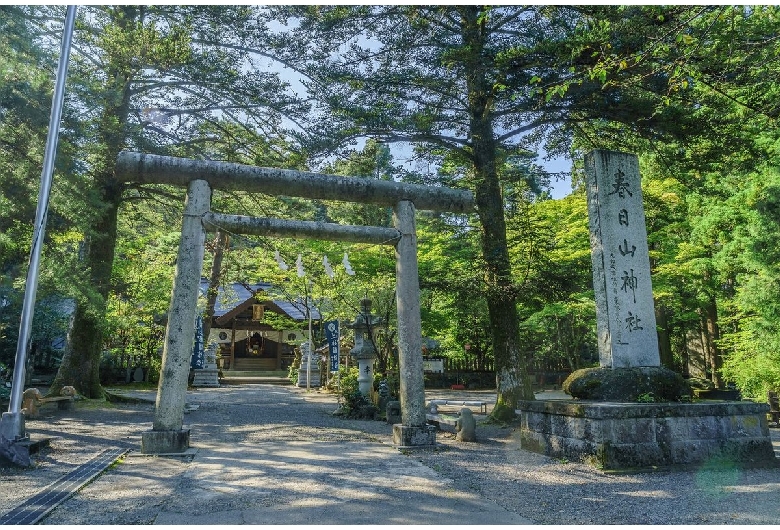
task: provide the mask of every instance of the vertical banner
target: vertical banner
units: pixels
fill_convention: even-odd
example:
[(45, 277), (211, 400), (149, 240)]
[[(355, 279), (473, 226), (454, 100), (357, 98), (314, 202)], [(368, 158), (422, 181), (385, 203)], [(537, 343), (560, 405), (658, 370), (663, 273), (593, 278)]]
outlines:
[(325, 326), (326, 338), (329, 350), (330, 372), (337, 372), (339, 368), (339, 326), (338, 321), (334, 320), (335, 321), (328, 321)]
[(204, 339), (203, 332), (203, 325), (202, 318), (199, 314), (196, 319), (195, 341), (194, 342), (193, 353), (191, 359), (191, 368), (196, 369), (203, 369), (205, 366), (205, 356), (203, 340)]

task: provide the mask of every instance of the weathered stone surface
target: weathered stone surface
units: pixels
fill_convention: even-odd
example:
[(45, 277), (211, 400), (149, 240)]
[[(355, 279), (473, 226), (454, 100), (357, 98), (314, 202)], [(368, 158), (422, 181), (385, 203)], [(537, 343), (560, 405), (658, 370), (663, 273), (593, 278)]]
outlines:
[(152, 430), (143, 432), (141, 439), (141, 453), (146, 454), (173, 454), (184, 453), (189, 447), (190, 429), (183, 429), (179, 430)]
[(206, 368), (202, 369), (194, 369), (194, 377), (192, 385), (194, 387), (219, 387), (218, 369), (213, 369)]
[(309, 372), (304, 364), (300, 369), (299, 367), (298, 373), (297, 386), (303, 388), (307, 388), (307, 373), (310, 372), (311, 378), (309, 381), (309, 386), (312, 387), (317, 387), (317, 388), (321, 386), (321, 378), (320, 371), (318, 365), (313, 363), (310, 371)]
[(563, 391), (578, 399), (601, 401), (626, 402), (637, 402), (641, 396), (647, 399), (653, 399), (657, 402), (672, 401), (678, 401), (691, 397), (691, 390), (680, 374), (663, 367), (607, 368), (588, 368), (575, 371), (563, 383)]
[(436, 427), (431, 425), (425, 425), (420, 427), (416, 426), (409, 426), (401, 424), (395, 424), (393, 427), (393, 441), (394, 445), (400, 448), (418, 448), (436, 446)]
[(660, 366), (646, 228), (637, 155), (601, 150), (586, 154), (587, 193), (595, 299), (597, 308), (598, 347), (601, 367)]
[(320, 239), (364, 243), (382, 245), (393, 245), (399, 238), (399, 232), (392, 228), (380, 227), (345, 225), (315, 221), (296, 221), (214, 213), (210, 212), (204, 215), (203, 222), (207, 230), (219, 227), (226, 230), (247, 234), (253, 234), (274, 237), (280, 237)]
[(417, 239), (415, 217), (415, 205), (408, 201), (400, 201), (394, 206), (393, 217), (394, 225), (402, 236), (395, 246), (396, 269), (397, 340), (400, 382), (399, 395), (402, 413), (402, 423), (408, 427), (426, 428), (426, 421), (422, 350), (422, 330), (421, 325), (419, 276), (417, 256)]
[(455, 427), (456, 433), (456, 441), (469, 442), (476, 442), (476, 422), (473, 416), (472, 412), (469, 408), (463, 407), (460, 412), (460, 416), (456, 421)]
[(124, 151), (117, 156), (116, 175), (118, 179), (128, 182), (161, 183), (186, 186), (195, 178), (209, 182), (214, 189), (254, 191), (272, 195), (292, 195), (301, 197), (370, 203), (391, 206), (402, 200), (412, 200), (418, 208), (455, 212), (471, 212), (474, 207), (474, 197), (471, 191), (411, 184), (399, 182), (339, 176), (283, 169), (258, 167), (218, 161), (188, 159)]
[(657, 404), (619, 403), (569, 403), (561, 401), (523, 401), (518, 405), (521, 412), (520, 438), (523, 449), (558, 458), (594, 461), (604, 469), (622, 469), (695, 464), (719, 461), (752, 465), (777, 465), (766, 420), (767, 405), (749, 402), (717, 403), (661, 403)]
[(195, 334), (195, 326), (197, 313), (198, 289), (191, 287), (199, 285), (205, 249), (205, 232), (200, 221), (201, 216), (210, 209), (211, 189), (205, 181), (195, 180), (189, 184), (182, 221), (181, 239), (177, 256), (176, 267), (168, 316), (153, 427), (154, 431), (178, 431), (182, 428), (186, 393)]

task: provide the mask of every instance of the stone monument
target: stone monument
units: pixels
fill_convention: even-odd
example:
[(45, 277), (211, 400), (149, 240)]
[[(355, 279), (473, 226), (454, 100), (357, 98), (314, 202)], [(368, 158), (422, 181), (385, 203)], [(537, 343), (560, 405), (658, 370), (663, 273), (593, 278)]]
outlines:
[(635, 155), (606, 151), (593, 151), (585, 157), (595, 296), (600, 367), (574, 371), (564, 383), (564, 390), (577, 400), (522, 401), (518, 404), (521, 414), (520, 438), (522, 448), (554, 457), (595, 461), (604, 469), (646, 468), (660, 466), (698, 464), (716, 459), (753, 465), (777, 465), (768, 431), (764, 404), (745, 402), (714, 403), (690, 403), (690, 388), (680, 375), (660, 366), (645, 223), (637, 159)]
[(402, 422), (401, 406), (400, 402), (396, 400), (392, 400), (387, 402), (386, 407), (386, 422), (391, 425), (398, 424)]
[(301, 363), (298, 372), (297, 386), (302, 388), (306, 387), (309, 374), (311, 378), (308, 385), (310, 387), (321, 387), (321, 377), (320, 364), (321, 356), (310, 351), (310, 343), (307, 341), (300, 344), (301, 356)]
[(646, 227), (638, 160), (635, 155), (608, 151), (593, 151), (586, 156), (587, 194), (600, 368), (575, 371), (564, 383), (564, 390), (575, 397), (607, 401), (625, 401), (636, 402), (639, 395), (648, 395), (669, 401), (677, 401), (692, 394), (680, 375), (660, 366)]
[(660, 365), (645, 218), (637, 156), (606, 151), (594, 151), (586, 157), (587, 193), (595, 296), (597, 307), (597, 326), (600, 363), (601, 367), (616, 368)]

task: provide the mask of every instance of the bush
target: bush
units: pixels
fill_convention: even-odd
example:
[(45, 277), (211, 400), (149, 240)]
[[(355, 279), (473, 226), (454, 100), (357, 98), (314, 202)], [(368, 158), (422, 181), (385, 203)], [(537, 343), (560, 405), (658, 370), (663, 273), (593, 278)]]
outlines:
[(348, 369), (340, 367), (338, 375), (339, 386), (336, 391), (340, 395), (342, 402), (340, 413), (351, 418), (356, 418), (373, 419), (378, 409), (371, 403), (370, 399), (362, 394), (359, 389), (359, 385), (358, 381), (359, 371), (357, 367), (352, 367)]

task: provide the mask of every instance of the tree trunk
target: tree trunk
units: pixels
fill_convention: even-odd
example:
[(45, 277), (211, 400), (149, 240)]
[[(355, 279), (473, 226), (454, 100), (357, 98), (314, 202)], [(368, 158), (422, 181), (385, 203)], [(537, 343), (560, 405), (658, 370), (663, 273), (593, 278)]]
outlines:
[(656, 303), (655, 308), (656, 320), (658, 332), (658, 340), (661, 365), (669, 369), (675, 370), (673, 353), (671, 345), (671, 338), (669, 329), (668, 316), (666, 309), (660, 304)]
[[(117, 156), (126, 144), (127, 133), (126, 128), (130, 105), (132, 68), (124, 59), (116, 58), (107, 62), (105, 84), (103, 88), (103, 108), (99, 125), (100, 135), (96, 152), (91, 166), (95, 192), (101, 201), (89, 227), (85, 229), (87, 245), (85, 265), (91, 284), (85, 291), (90, 294), (77, 300), (77, 305), (68, 335), (66, 350), (60, 367), (50, 389), (50, 394), (58, 394), (63, 385), (74, 386), (79, 393), (89, 398), (102, 398), (104, 394), (100, 381), (99, 370), (105, 340), (104, 330), (108, 296), (111, 290), (112, 270), (116, 246), (118, 213), (123, 197), (124, 185), (115, 178)], [(138, 15), (137, 6), (121, 6), (115, 15), (117, 24), (123, 28), (134, 28)]]
[(719, 331), (716, 300), (711, 299), (709, 304), (704, 309), (704, 322), (705, 326), (704, 331), (707, 337), (707, 357), (710, 363), (711, 377), (712, 381), (719, 390), (725, 386), (721, 375), (722, 361), (721, 353), (717, 345), (719, 338)]
[(229, 235), (225, 232), (221, 230), (217, 230), (214, 246), (214, 258), (213, 258), (207, 295), (207, 304), (203, 322), (203, 336), (204, 344), (208, 343), (210, 331), (214, 314), (216, 300), (221, 279), (221, 270), (224, 251), (228, 248), (229, 242)]
[(105, 208), (101, 217), (93, 228), (93, 233), (88, 244), (85, 267), (90, 271), (91, 286), (97, 296), (77, 300), (76, 309), (67, 338), (67, 346), (59, 369), (50, 389), (50, 394), (58, 395), (61, 388), (67, 385), (74, 386), (79, 393), (89, 398), (102, 398), (104, 393), (100, 383), (99, 368), (104, 345), (104, 336), (103, 331), (107, 299), (110, 291), (110, 284), (117, 234), (117, 217), (122, 194), (121, 186), (108, 186), (103, 189), (103, 197)]
[(506, 225), (497, 164), (498, 146), (495, 137), (490, 108), (492, 104), (492, 85), (489, 80), (482, 54), (485, 46), (485, 20), (477, 6), (467, 6), (462, 9), (465, 47), (471, 52), (472, 63), (466, 65), (466, 75), (470, 120), (470, 140), (475, 177), (475, 200), (481, 226), (481, 246), (486, 269), (487, 290), (486, 295), (496, 369), (497, 401), (496, 406), (500, 411), (493, 416), (513, 417), (518, 400), (533, 400), (534, 396), (527, 377), (527, 371), (519, 343), (519, 321), (506, 236)]

